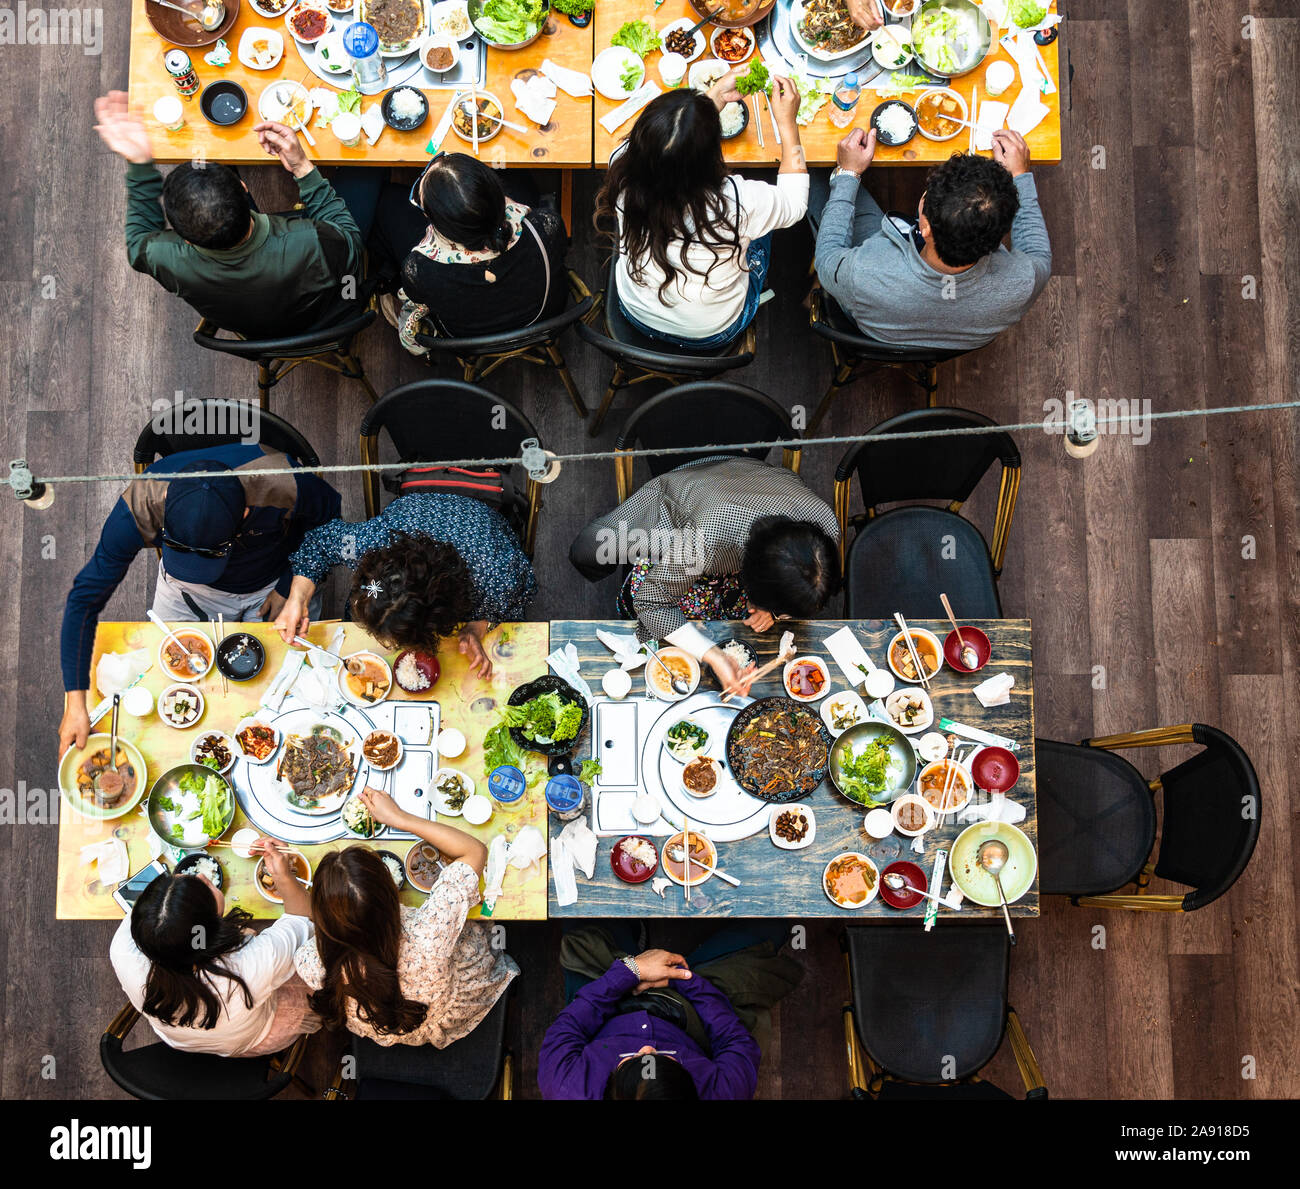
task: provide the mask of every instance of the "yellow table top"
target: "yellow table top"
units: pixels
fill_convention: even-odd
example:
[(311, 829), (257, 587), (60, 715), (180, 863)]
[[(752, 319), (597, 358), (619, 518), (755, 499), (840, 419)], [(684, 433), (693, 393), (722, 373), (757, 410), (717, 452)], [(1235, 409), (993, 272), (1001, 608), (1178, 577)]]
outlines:
[[(394, 685), (394, 693), (406, 701), (438, 700), (442, 727), (458, 727), (468, 739), (466, 752), (450, 764), (467, 772), (485, 793), (482, 740), (512, 688), (545, 673), (550, 631), (545, 622), (503, 624), (485, 641), (495, 669), (487, 685), (468, 672), (468, 664), (451, 640), (438, 652), (442, 675), (428, 695), (408, 695)], [(198, 684), (207, 705), (198, 723), (184, 730), (172, 729), (153, 713), (143, 720), (121, 713), (118, 733), (139, 747), (147, 766), (149, 783), (174, 765), (189, 761), (192, 742), (206, 729), (231, 730), (239, 720), (254, 712), (279, 671), (286, 647), (269, 624), (227, 625), (255, 635), (267, 645), (268, 659), (259, 677), (244, 683), (231, 682), (225, 696), (215, 669)], [(118, 820), (90, 820), (60, 801), (56, 919), (120, 919), (123, 913), (111, 895), (113, 888), (98, 882), (96, 866), (81, 863), (81, 848), (116, 835), (127, 844), (132, 874), (151, 861), (150, 832), (144, 812), (147, 790), (138, 807)], [(141, 684), (155, 696), (171, 683), (156, 662), (160, 631), (149, 622), (100, 622), (96, 636), (91, 674), (104, 652), (148, 648), (156, 659)], [(537, 920), (547, 918), (547, 869), (545, 859), (524, 873), (511, 869), (493, 913), (494, 920)], [(524, 825), (534, 825), (546, 836), (548, 815), (541, 781), (527, 792), (524, 805), (514, 812), (497, 811), (484, 827), (470, 827), (460, 817), (437, 819), (479, 837), (486, 844), (499, 833), (512, 839)], [(209, 852), (221, 862), (227, 876), (226, 899), (260, 919), (280, 916), (281, 908), (260, 896), (253, 884), (255, 861), (241, 859), (224, 846)], [(370, 844), (347, 838), (325, 844), (299, 846), (315, 868), (320, 855), (352, 845), (369, 845), (404, 855), (413, 842), (380, 839)], [(396, 654), (383, 651), (355, 624), (347, 623), (343, 653), (371, 647), (391, 662)], [(313, 624), (307, 638), (323, 645), (336, 627), (333, 620)], [(239, 809), (225, 837), (250, 824)], [(407, 887), (401, 899), (413, 905), (422, 902), (424, 894)], [(107, 717), (95, 729), (108, 731)], [(92, 706), (98, 699), (93, 689), (89, 699)]]

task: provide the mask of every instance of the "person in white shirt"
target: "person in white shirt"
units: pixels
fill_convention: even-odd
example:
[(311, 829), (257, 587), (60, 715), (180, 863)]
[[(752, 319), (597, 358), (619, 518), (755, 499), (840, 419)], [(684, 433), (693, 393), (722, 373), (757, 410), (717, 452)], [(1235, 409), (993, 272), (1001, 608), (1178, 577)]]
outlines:
[(225, 897), (206, 876), (186, 874), (159, 876), (143, 892), (113, 938), (110, 951), (112, 965), (131, 1004), (143, 1014), (159, 1037), (174, 1049), (234, 1057), (251, 1057), (278, 1053), (300, 1035), (320, 1030), (320, 1021), (308, 1005), (308, 989), (295, 972), (294, 954), (313, 937), (309, 892), (296, 879), (278, 843), (264, 838), (255, 845), (263, 850), (267, 870), (284, 905), (284, 915), (259, 934), (247, 929), (251, 914), (236, 908), (225, 914)]
[(615, 151), (596, 203), (595, 220), (598, 229), (617, 224), (616, 298), (629, 322), (647, 337), (693, 350), (723, 346), (738, 337), (756, 315), (771, 254), (771, 231), (795, 225), (807, 212), (809, 181), (796, 119), (800, 96), (791, 80), (774, 76), (770, 103), (772, 117), (781, 134), (781, 160), (775, 184), (729, 175), (723, 156), (720, 111), (740, 99), (735, 68), (716, 81), (706, 94), (686, 88), (669, 91), (648, 104), (625, 143)]

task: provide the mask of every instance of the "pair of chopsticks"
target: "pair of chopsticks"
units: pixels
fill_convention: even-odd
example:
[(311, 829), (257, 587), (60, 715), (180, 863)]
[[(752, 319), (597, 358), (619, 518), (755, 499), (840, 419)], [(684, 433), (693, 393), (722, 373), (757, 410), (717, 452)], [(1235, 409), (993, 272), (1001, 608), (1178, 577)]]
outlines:
[[(756, 681), (793, 657), (796, 653), (797, 649), (791, 648), (757, 670), (748, 680), (751, 686)], [(736, 682), (728, 686), (721, 694), (720, 700), (725, 702), (739, 691), (740, 683)]]
[(689, 818), (684, 817), (683, 837), (684, 847), (684, 902), (690, 904), (691, 890), (690, 882), (691, 878), (690, 861), (690, 827)]
[(973, 153), (975, 150), (974, 139), (974, 134), (978, 117), (977, 115), (978, 107), (978, 85), (974, 84), (972, 91), (972, 95), (970, 103), (969, 142), (969, 152)]
[(752, 104), (759, 147), (762, 147), (765, 145), (763, 128), (760, 109), (757, 96), (758, 95), (754, 95)]
[[(218, 652), (225, 638), (224, 613), (219, 612), (218, 619)], [(227, 677), (218, 664), (218, 669), (221, 676), (223, 696), (228, 695), (229, 690)]]
[(896, 611), (894, 617), (903, 635), (913, 663), (918, 673), (921, 686), (928, 692), (930, 679), (915, 647), (910, 630), (901, 614)]

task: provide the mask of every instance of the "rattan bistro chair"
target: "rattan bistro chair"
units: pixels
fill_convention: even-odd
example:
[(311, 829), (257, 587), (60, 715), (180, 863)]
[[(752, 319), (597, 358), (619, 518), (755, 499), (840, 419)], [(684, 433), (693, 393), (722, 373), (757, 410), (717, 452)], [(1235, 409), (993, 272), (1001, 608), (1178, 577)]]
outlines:
[[(1075, 905), (1151, 911), (1188, 912), (1205, 907), (1227, 892), (1246, 868), (1257, 843), (1261, 822), (1261, 792), (1254, 768), (1241, 746), (1222, 730), (1202, 724), (1181, 725), (1083, 740), (1080, 745), (1036, 739), (1038, 838), (1043, 894), (1067, 895)], [(1202, 750), (1149, 783), (1132, 763), (1112, 753), (1115, 749), (1198, 744)], [(1152, 895), (1147, 890), (1152, 875), (1193, 889), (1183, 894)], [(1162, 795), (1163, 807), (1158, 856), (1149, 861), (1156, 842), (1155, 794)], [(1131, 883), (1137, 885), (1133, 894), (1119, 891)]]
[[(424, 379), (393, 388), (365, 413), (360, 428), (360, 459), (365, 464), (379, 463), (379, 432), (386, 432), (396, 451), (401, 462), (513, 457), (519, 454), (523, 440), (541, 437), (529, 419), (514, 405), (485, 388), (456, 379)], [(521, 467), (507, 468), (518, 496), (515, 506), (501, 510), (531, 557), (541, 504), (541, 485), (525, 475)], [(381, 480), (377, 471), (362, 472), (364, 505), (367, 519), (378, 515), (382, 504)]]
[(928, 934), (917, 928), (859, 926), (846, 928), (843, 939), (851, 998), (842, 1011), (852, 1096), (867, 1098), (1012, 1098), (1010, 1094), (980, 1080), (977, 1073), (992, 1060), (1008, 1033), (1028, 1099), (1044, 1099), (1049, 1096), (1030, 1044), (1007, 997), (1011, 946), (1005, 929), (1001, 923), (950, 923)]
[[(728, 443), (759, 441), (790, 442), (782, 451), (782, 464), (798, 474), (800, 462), (799, 434), (792, 428), (789, 413), (767, 395), (750, 387), (719, 381), (702, 381), (670, 388), (635, 410), (620, 431), (615, 444), (616, 451), (719, 445), (715, 454), (767, 458), (771, 450), (745, 450), (728, 448)], [(645, 460), (653, 478), (705, 456), (698, 453), (652, 455)], [(633, 490), (633, 455), (627, 454), (614, 459), (618, 501), (626, 499)]]
[(693, 380), (706, 380), (748, 365), (755, 357), (757, 346), (756, 319), (732, 342), (723, 346), (694, 352), (649, 338), (634, 328), (622, 312), (615, 290), (615, 254), (611, 257), (606, 291), (603, 296), (604, 334), (594, 328), (595, 310), (577, 328), (579, 335), (614, 362), (614, 370), (608, 387), (588, 430), (591, 437), (598, 434), (615, 396), (621, 389), (657, 379), (677, 384)]
[[(344, 1062), (331, 1085), (324, 1093), (325, 1100), (451, 1099), (465, 1101), (480, 1101), (495, 1097), (505, 1101), (513, 1098), (513, 1056), (507, 1045), (507, 1024), (517, 978), (472, 1032), (440, 1050), (431, 1045), (413, 1046), (397, 1044), (385, 1047), (365, 1038), (351, 1037), (350, 1051), (355, 1079), (344, 1078)], [(345, 1089), (346, 1081), (355, 1081), (352, 1089)]]
[(447, 338), (421, 333), (415, 335), (416, 342), (430, 350), (430, 355), (447, 354), (454, 356), (462, 368), (464, 381), (474, 383), (483, 380), (508, 360), (516, 359), (553, 369), (557, 372), (579, 416), (585, 418), (588, 410), (577, 388), (558, 342), (564, 333), (581, 320), (593, 316), (602, 298), (593, 295), (579, 276), (569, 269), (568, 282), (573, 304), (560, 314), (522, 329), (468, 338)]
[(233, 399), (208, 398), (194, 404), (201, 405), (197, 418), (204, 432), (186, 433), (183, 424), (193, 416), (186, 410), (181, 411), (181, 425), (176, 432), (161, 429), (156, 416), (139, 433), (133, 452), (134, 471), (138, 474), (156, 460), (179, 452), (223, 446), (247, 441), (244, 430), (250, 420), (258, 443), (270, 451), (284, 453), (308, 469), (321, 465), (319, 457), (304, 435), (284, 419), (272, 413)]
[[(848, 450), (835, 472), (834, 505), (839, 523), (846, 596), (846, 614), (852, 618), (889, 619), (896, 610), (915, 618), (943, 618), (938, 592), (946, 590), (960, 615), (972, 618), (1002, 618), (997, 585), (1010, 532), (1020, 481), (1020, 454), (1010, 434), (998, 432), (937, 438), (864, 441)], [(869, 430), (871, 437), (907, 432), (996, 426), (982, 414), (955, 408), (917, 409), (889, 419)], [(972, 522), (958, 512), (992, 465), (1001, 464), (1000, 486), (991, 547)], [(862, 493), (865, 514), (850, 519), (851, 484), (856, 473)], [(880, 505), (927, 499), (949, 500), (946, 508), (913, 503), (879, 512)], [(850, 524), (856, 526), (856, 534), (846, 554)]]
[(301, 1035), (282, 1053), (265, 1057), (237, 1058), (177, 1050), (160, 1041), (125, 1051), (124, 1041), (141, 1014), (129, 1004), (122, 1009), (100, 1037), (100, 1056), (103, 1067), (115, 1084), (137, 1099), (158, 1101), (185, 1100), (256, 1101), (274, 1097), (294, 1082), (310, 1097), (315, 1092), (295, 1075), (309, 1040)]
[(322, 327), (300, 335), (264, 340), (254, 340), (238, 336), (230, 338), (220, 337), (224, 330), (205, 317), (193, 333), (193, 341), (201, 347), (257, 363), (258, 404), (264, 409), (268, 409), (271, 389), (295, 368), (304, 363), (316, 364), (362, 384), (372, 402), (378, 398), (354, 349), (354, 341), (376, 318), (373, 302), (348, 318), (332, 326)]
[(831, 297), (818, 285), (814, 287), (810, 297), (810, 325), (814, 333), (830, 343), (834, 370), (833, 377), (808, 427), (810, 433), (819, 426), (841, 389), (864, 374), (890, 367), (900, 370), (924, 390), (930, 407), (935, 405), (938, 385), (937, 365), (968, 352), (884, 343), (866, 336)]

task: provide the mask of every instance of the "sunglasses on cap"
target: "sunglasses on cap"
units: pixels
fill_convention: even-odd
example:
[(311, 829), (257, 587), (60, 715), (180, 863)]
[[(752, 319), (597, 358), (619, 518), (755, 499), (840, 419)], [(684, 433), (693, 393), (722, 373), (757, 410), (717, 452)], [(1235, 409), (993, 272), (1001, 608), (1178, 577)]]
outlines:
[(164, 547), (180, 553), (188, 553), (211, 559), (222, 559), (228, 556), (235, 543), (233, 539), (211, 547), (197, 547), (184, 544), (172, 538), (164, 531), (162, 541)]

